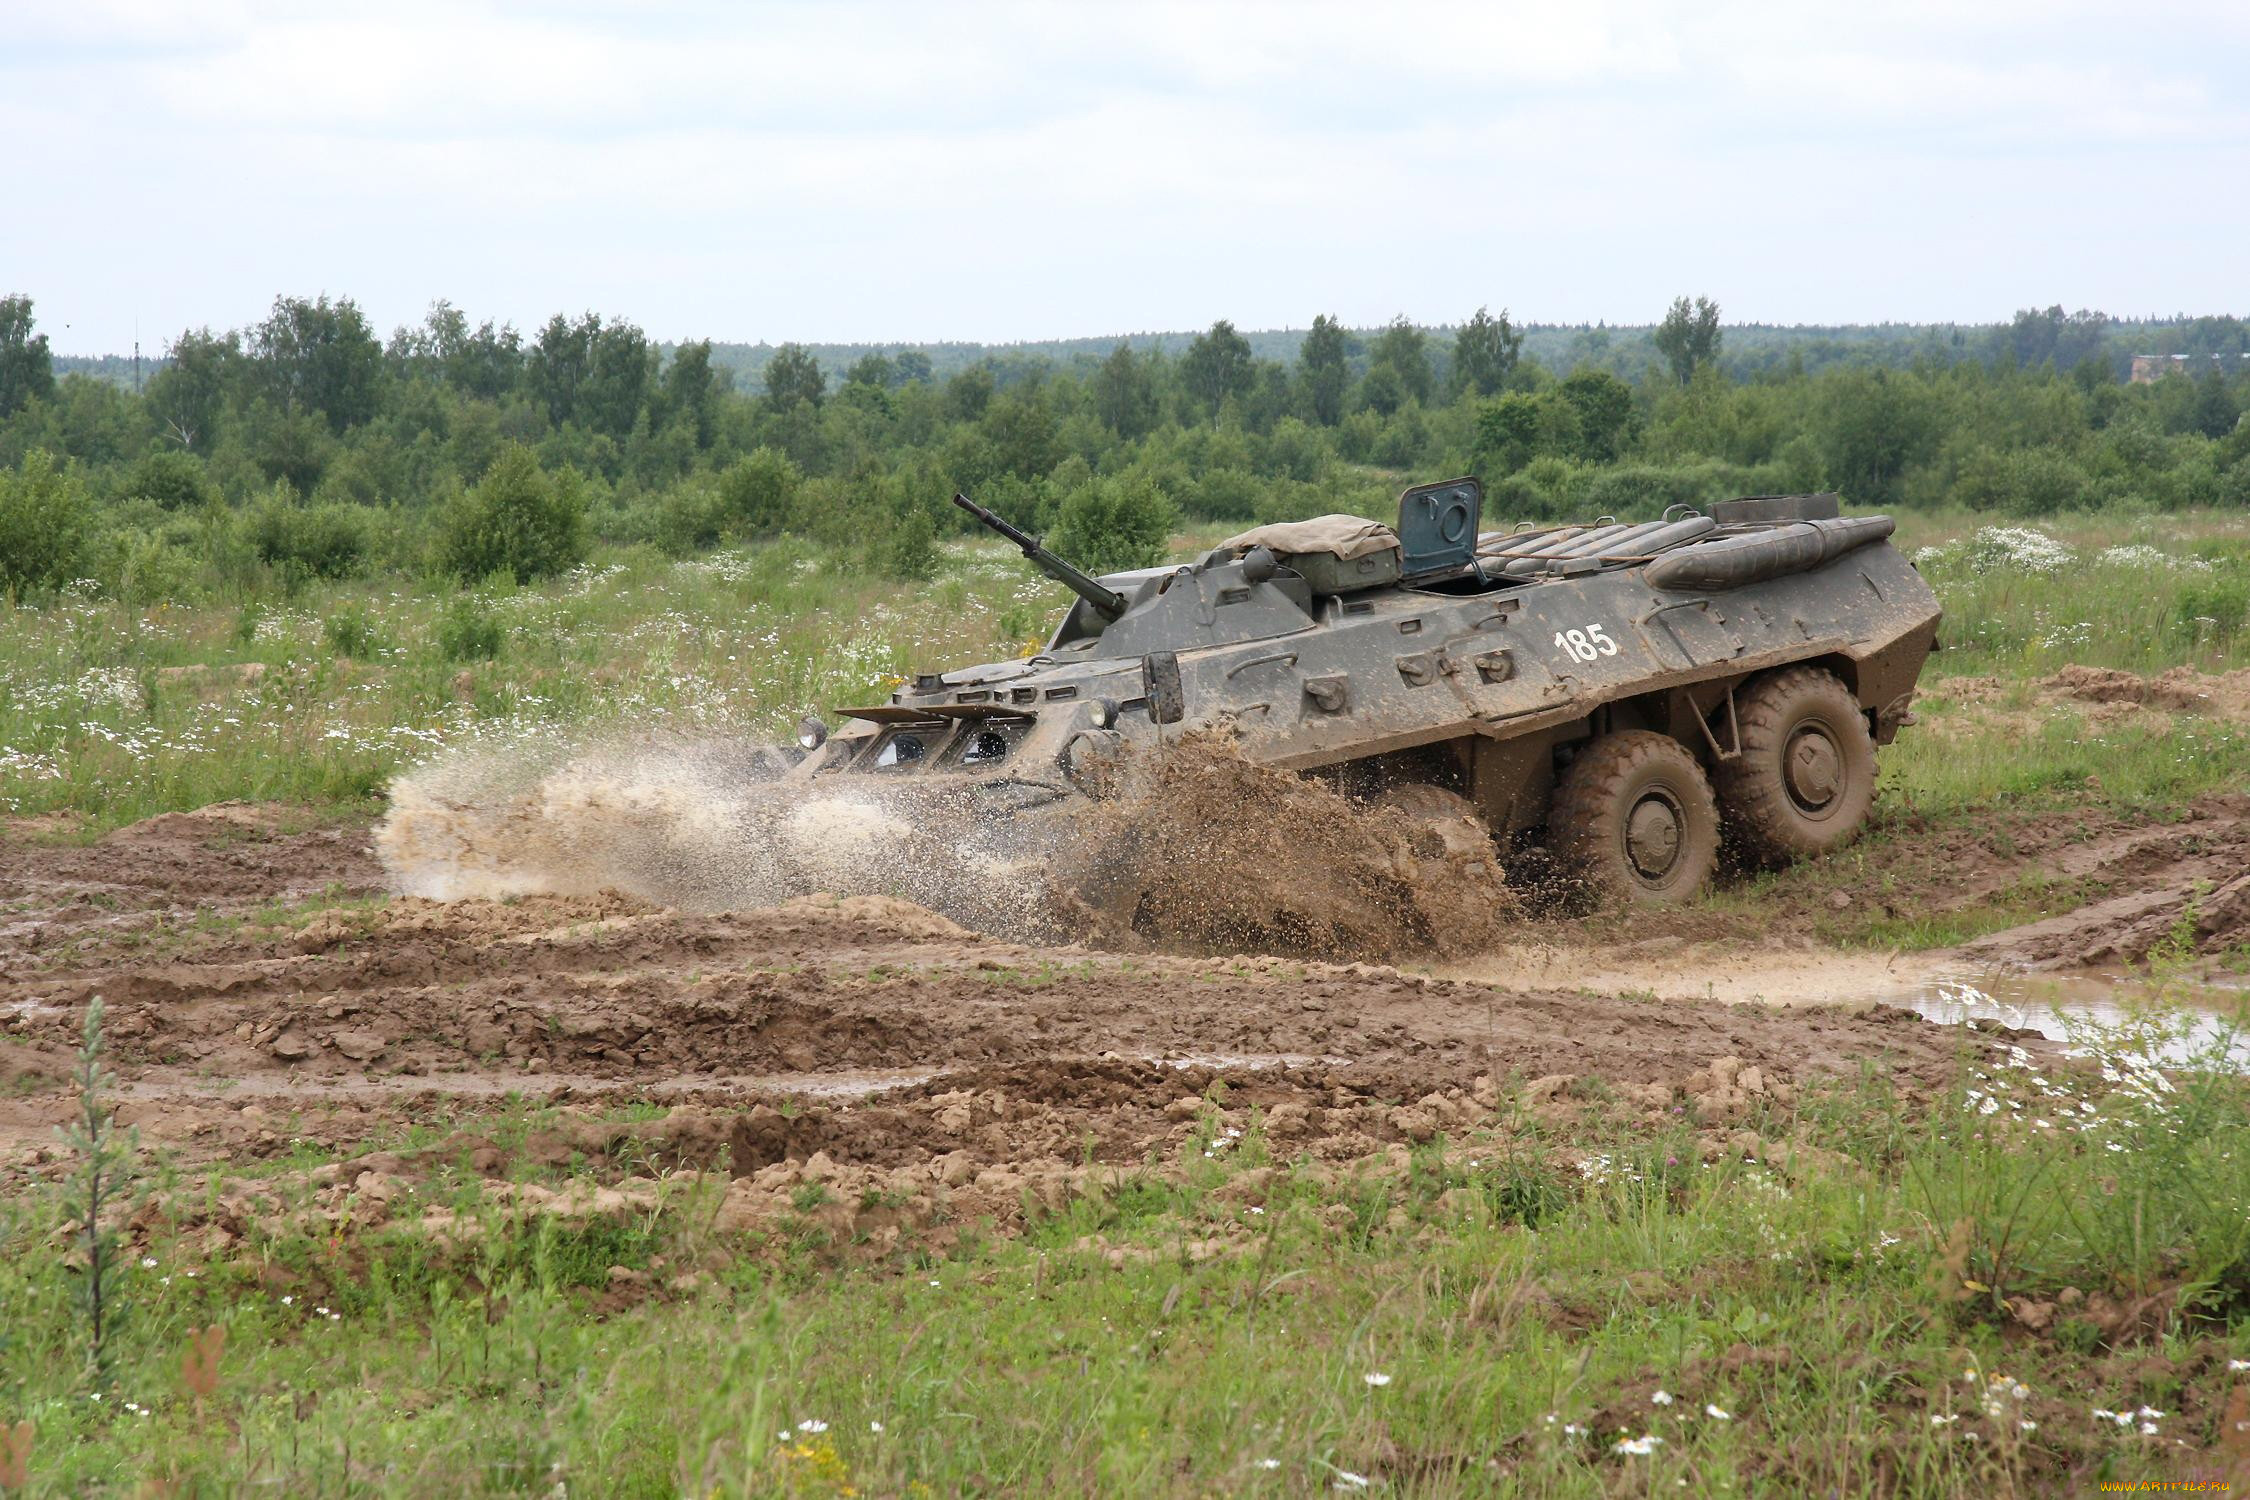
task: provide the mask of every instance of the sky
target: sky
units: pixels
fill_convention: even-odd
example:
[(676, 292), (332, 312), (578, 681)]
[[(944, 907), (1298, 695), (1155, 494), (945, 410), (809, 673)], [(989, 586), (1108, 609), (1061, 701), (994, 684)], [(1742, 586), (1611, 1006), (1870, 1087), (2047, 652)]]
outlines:
[(1991, 321), (2052, 302), (2131, 316), (2250, 310), (2250, 4), (1993, 0), (1916, 3), (1253, 3), (856, 4), (265, 3), (261, 0), (0, 0), (0, 136), (14, 144), (0, 190), (0, 291), (29, 293), (58, 354), (158, 351), (184, 328), (254, 323), (279, 295), (350, 295), (385, 334), (444, 297), (471, 314), (532, 328), (559, 310), (628, 318), (665, 341), (1005, 341), (1207, 326), (1302, 327), (1323, 311), (1354, 325), (1457, 322), (1482, 304), (1529, 322), (1650, 322), (1680, 293), (1713, 296), (1730, 322)]

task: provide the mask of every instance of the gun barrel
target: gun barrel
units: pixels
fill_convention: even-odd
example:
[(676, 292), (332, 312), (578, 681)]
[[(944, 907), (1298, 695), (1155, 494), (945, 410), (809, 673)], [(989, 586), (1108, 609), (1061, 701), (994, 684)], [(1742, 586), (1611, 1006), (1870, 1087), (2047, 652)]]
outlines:
[(953, 498), (954, 504), (973, 515), (978, 521), (1016, 545), (1027, 559), (1049, 576), (1070, 589), (1089, 604), (1105, 621), (1117, 619), (1127, 607), (1124, 597), (1046, 549), (1042, 542), (958, 491)]

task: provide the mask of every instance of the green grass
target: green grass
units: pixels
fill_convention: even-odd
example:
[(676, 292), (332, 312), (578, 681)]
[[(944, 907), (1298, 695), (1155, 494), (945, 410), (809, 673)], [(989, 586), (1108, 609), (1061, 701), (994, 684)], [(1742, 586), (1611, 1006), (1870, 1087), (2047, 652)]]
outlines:
[[(137, 611), (70, 597), (43, 608), (0, 608), (0, 813), (76, 812), (90, 821), (80, 837), (150, 815), (230, 798), (298, 802), (317, 812), (371, 809), (401, 766), (471, 734), (547, 733), (555, 725), (615, 720), (773, 734), (805, 712), (883, 696), (900, 674), (1011, 655), (1042, 630), (1063, 597), (998, 545), (950, 544), (933, 579), (915, 584), (871, 578), (839, 554), (790, 540), (680, 563), (645, 549), (609, 553), (563, 580), (483, 597), (470, 611), (499, 631), (495, 658), (461, 657), (458, 600), (448, 590), (357, 582), (313, 586), (293, 598)], [(1941, 714), (1946, 678), (1983, 675), (2027, 683), (2071, 662), (2149, 670), (2183, 664), (2214, 672), (2250, 664), (2250, 523), (2233, 515), (2076, 517), (2049, 526), (2071, 555), (2046, 570), (1980, 553), (1974, 517), (1907, 514), (1899, 542), (1923, 561), (1947, 611), (1946, 648), (1927, 674)], [(2028, 737), (2014, 721), (1943, 736), (1909, 731), (1886, 760), (1888, 786), (1928, 811), (2077, 789), (2096, 777), (2107, 801), (2152, 803), (2245, 778), (2250, 750), (2224, 722), (2188, 723), (2172, 734), (2100, 733), (2059, 714)]]
[[(851, 1209), (801, 1188), (795, 1218), (760, 1240), (710, 1232), (721, 1181), (677, 1178), (657, 1207), (574, 1223), (513, 1213), (474, 1178), (442, 1169), (420, 1180), (383, 1228), (330, 1228), (301, 1173), (237, 1252), (211, 1259), (157, 1230), (129, 1267), (116, 1386), (96, 1402), (80, 1379), (69, 1275), (45, 1241), (46, 1191), (17, 1198), (1, 1228), (0, 1414), (22, 1412), (37, 1428), (33, 1495), (128, 1493), (151, 1481), (194, 1493), (723, 1495), (1302, 1494), (1364, 1476), (1383, 1493), (1422, 1495), (1674, 1493), (1974, 1495), (2200, 1472), (2250, 1340), (2250, 1098), (2240, 1077), (2207, 1073), (2165, 1089), (2111, 1037), (2112, 1083), (1978, 1063), (1926, 1112), (1872, 1076), (1750, 1121), (1769, 1140), (1754, 1163), (1689, 1112), (1648, 1122), (1607, 1108), (1589, 1079), (1576, 1118), (1518, 1114), (1465, 1138), (1342, 1166), (1273, 1159), (1255, 1130), (1213, 1159), (1199, 1134), (1178, 1157), (1101, 1178), (1011, 1239), (972, 1222), (872, 1259), (851, 1244)], [(182, 1386), (178, 1360), (190, 1331), (216, 1321), (228, 1330), (218, 1392), (200, 1403)], [(2147, 1296), (2166, 1309), (2167, 1332), (2129, 1333), (2112, 1311)], [(2089, 1414), (2145, 1406), (2164, 1412), (2155, 1441)], [(442, 1241), (414, 1227), (421, 1208), (448, 1208), (473, 1231)], [(173, 1201), (215, 1200), (217, 1189), (174, 1183)], [(2011, 1308), (2051, 1303), (2042, 1333)]]

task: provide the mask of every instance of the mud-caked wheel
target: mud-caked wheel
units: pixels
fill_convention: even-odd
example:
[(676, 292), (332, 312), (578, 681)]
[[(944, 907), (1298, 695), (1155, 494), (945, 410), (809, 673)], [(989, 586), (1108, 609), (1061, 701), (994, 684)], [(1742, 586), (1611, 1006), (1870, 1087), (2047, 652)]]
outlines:
[(1601, 898), (1666, 905), (1686, 900), (1703, 886), (1715, 866), (1719, 842), (1719, 816), (1711, 788), (1693, 755), (1675, 739), (1645, 730), (1604, 735), (1585, 746), (1558, 779), (1549, 814), (1550, 843), (1561, 871)]
[(1875, 746), (1866, 719), (1851, 691), (1832, 673), (1815, 667), (1796, 667), (1760, 679), (1738, 695), (1739, 754), (1720, 760), (1714, 777), (1731, 833), (1753, 859), (1774, 863), (1826, 853), (1847, 843), (1860, 831), (1873, 803), (1876, 778)]

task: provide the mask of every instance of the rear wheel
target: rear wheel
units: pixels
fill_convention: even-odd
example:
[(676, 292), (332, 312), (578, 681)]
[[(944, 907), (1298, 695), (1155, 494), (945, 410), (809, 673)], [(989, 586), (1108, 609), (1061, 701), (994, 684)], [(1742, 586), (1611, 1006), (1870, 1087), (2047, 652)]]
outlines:
[(1718, 809), (1703, 771), (1685, 747), (1665, 734), (1628, 730), (1603, 736), (1588, 744), (1559, 776), (1549, 815), (1551, 842), (1561, 868), (1601, 897), (1647, 904), (1668, 904), (1686, 900), (1704, 885), (1716, 863), (1719, 834)]
[(1714, 778), (1733, 833), (1754, 858), (1776, 862), (1826, 853), (1852, 840), (1872, 809), (1877, 762), (1872, 736), (1856, 698), (1835, 675), (1819, 668), (1796, 667), (1760, 679), (1737, 697), (1740, 754), (1720, 761)]

